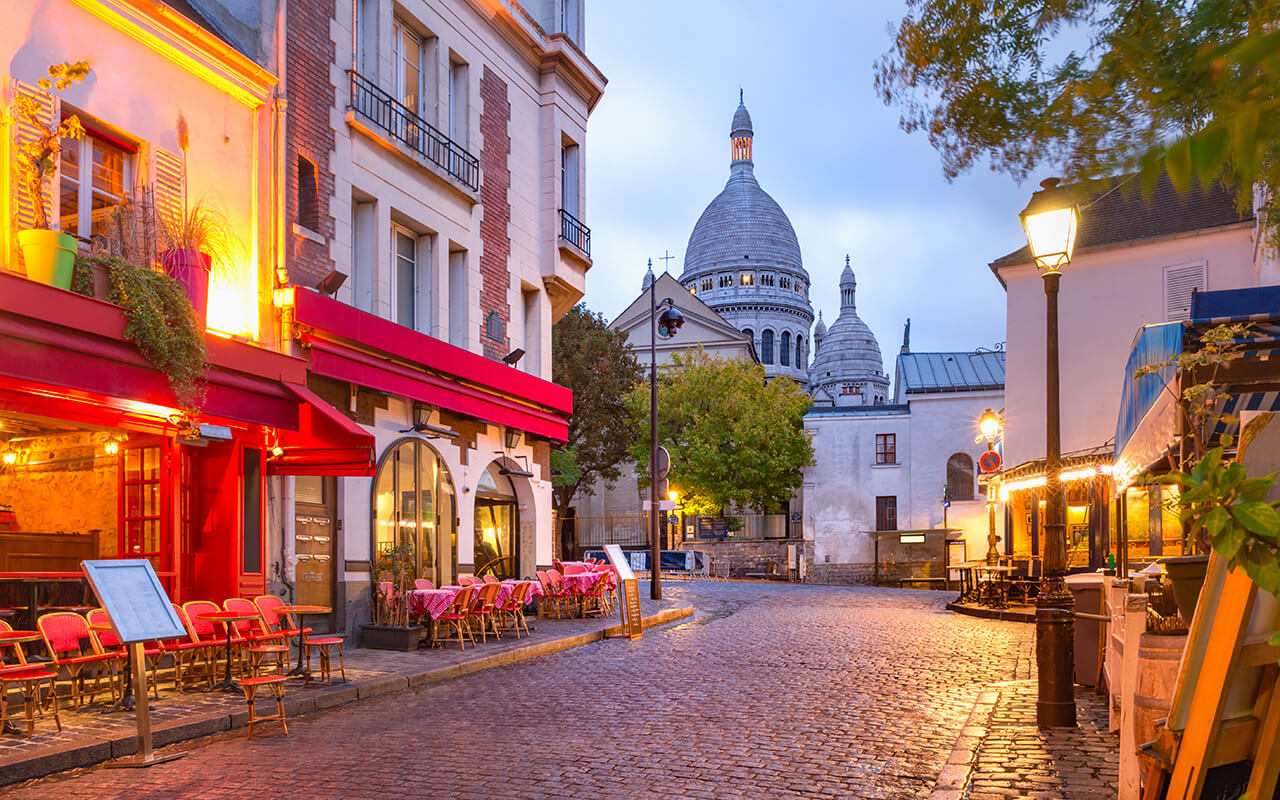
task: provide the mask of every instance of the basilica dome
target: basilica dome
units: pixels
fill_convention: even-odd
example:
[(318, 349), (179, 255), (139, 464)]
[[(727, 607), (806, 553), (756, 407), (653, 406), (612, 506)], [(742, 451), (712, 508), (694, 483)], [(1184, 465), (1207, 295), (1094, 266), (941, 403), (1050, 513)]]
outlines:
[(757, 353), (770, 377), (784, 375), (804, 384), (808, 380), (809, 332), (814, 317), (809, 298), (809, 275), (804, 269), (798, 239), (785, 211), (757, 182), (752, 155), (754, 133), (751, 118), (741, 98), (731, 122), (731, 160), (729, 181), (704, 210), (693, 229), (686, 248), (681, 283), (733, 325), (753, 336)]
[(876, 337), (856, 311), (856, 279), (847, 257), (840, 281), (841, 310), (839, 316), (823, 333), (810, 370), (810, 388), (816, 400), (841, 405), (874, 405), (888, 403), (888, 377), (883, 368), (883, 360)]

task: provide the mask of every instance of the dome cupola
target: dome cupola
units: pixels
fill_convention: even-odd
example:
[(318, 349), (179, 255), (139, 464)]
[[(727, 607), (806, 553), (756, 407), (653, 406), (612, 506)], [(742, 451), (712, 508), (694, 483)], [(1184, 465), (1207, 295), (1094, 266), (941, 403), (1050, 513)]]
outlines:
[(740, 88), (740, 102), (732, 121), (730, 134), (732, 162), (744, 161), (751, 162), (753, 133), (751, 119), (743, 100), (743, 93)]
[(839, 317), (826, 329), (815, 329), (815, 340), (818, 344), (810, 372), (810, 390), (813, 394), (833, 398), (835, 406), (884, 404), (888, 402), (888, 377), (883, 368), (883, 360), (876, 337), (855, 310), (856, 279), (850, 264), (850, 258), (846, 255), (846, 263), (839, 281), (841, 305)]

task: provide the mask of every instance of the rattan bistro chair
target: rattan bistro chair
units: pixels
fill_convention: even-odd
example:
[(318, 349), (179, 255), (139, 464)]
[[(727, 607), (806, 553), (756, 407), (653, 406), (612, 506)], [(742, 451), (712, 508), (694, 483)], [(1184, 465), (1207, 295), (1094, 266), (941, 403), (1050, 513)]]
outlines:
[(80, 707), (85, 669), (92, 667), (94, 671), (94, 684), (88, 700), (93, 703), (100, 688), (103, 671), (107, 673), (109, 690), (114, 691), (115, 675), (121, 661), (119, 653), (103, 652), (83, 616), (69, 612), (54, 612), (40, 617), (37, 624), (47, 651), (54, 665), (66, 670), (71, 686), (73, 707)]
[(487, 643), (487, 631), (492, 630), (496, 638), (500, 638), (495, 612), (495, 602), (501, 587), (501, 583), (485, 583), (477, 589), (470, 610), (470, 619), (478, 627), (482, 637), (482, 643)]
[[(17, 683), (23, 700), (28, 739), (33, 735), (35, 713), (44, 718), (44, 702), (50, 703), (58, 730), (62, 729), (56, 697), (56, 670), (49, 670), (45, 664), (28, 664), (21, 644), (17, 642), (0, 643), (0, 731), (7, 724), (9, 683)], [(4, 649), (12, 646), (14, 664), (4, 664)], [(0, 632), (10, 632), (13, 628), (0, 619)], [(48, 695), (45, 701), (41, 701), (41, 688), (47, 681)]]
[(469, 617), (476, 590), (475, 586), (465, 586), (455, 596), (447, 609), (440, 616), (433, 620), (433, 632), (432, 636), (433, 646), (442, 645), (453, 637), (442, 638), (439, 634), (439, 628), (442, 622), (447, 624), (451, 630), (455, 632), (460, 645), (460, 649), (465, 650), (464, 638), (470, 637), (474, 647), (475, 642), (470, 630)]
[[(128, 659), (127, 647), (120, 641), (115, 631), (107, 627), (111, 625), (109, 614), (102, 608), (94, 608), (87, 613), (86, 618), (91, 628), (99, 626), (94, 632), (103, 652), (116, 653), (123, 659)], [(158, 643), (147, 642), (143, 649), (145, 663), (154, 697), (159, 700), (158, 679), (159, 662), (164, 653)], [(130, 680), (130, 676), (124, 675), (123, 680)]]
[(498, 613), (504, 630), (514, 631), (518, 639), (523, 628), (525, 635), (529, 635), (529, 631), (523, 610), (527, 600), (530, 583), (526, 581), (520, 581), (515, 587)]

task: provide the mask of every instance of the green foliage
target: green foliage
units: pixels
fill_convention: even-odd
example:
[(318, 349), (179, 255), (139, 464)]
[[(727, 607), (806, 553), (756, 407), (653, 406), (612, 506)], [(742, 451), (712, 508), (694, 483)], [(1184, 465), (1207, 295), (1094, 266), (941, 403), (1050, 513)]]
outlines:
[(1180, 516), (1194, 538), (1206, 542), (1234, 568), (1242, 568), (1259, 587), (1280, 596), (1280, 501), (1267, 502), (1267, 495), (1276, 482), (1277, 472), (1257, 479), (1247, 477), (1244, 464), (1224, 459), (1222, 445), (1209, 451), (1189, 472), (1175, 471), (1159, 478), (1160, 483), (1180, 487)]
[(76, 293), (86, 296), (93, 297), (93, 259), (77, 254), (74, 263), (71, 290)]
[[(812, 403), (808, 395), (792, 381), (783, 379), (766, 382), (764, 368), (758, 364), (709, 356), (700, 350), (694, 353), (677, 353), (659, 375), (659, 442), (668, 449), (672, 460), (669, 484), (680, 493), (682, 507), (696, 513), (716, 513), (726, 507), (750, 508), (763, 513), (784, 505), (801, 482), (804, 468), (813, 464), (813, 447), (803, 428), (803, 416)], [(639, 472), (646, 477), (649, 454), (649, 387), (637, 386), (627, 400), (631, 416), (641, 433), (631, 451)]]
[(1280, 222), (1273, 211), (1280, 182), (1280, 109), (1274, 88), (1280, 84), (1280, 0), (908, 0), (908, 13), (896, 31), (893, 47), (876, 63), (875, 87), (885, 103), (901, 107), (900, 125), (907, 131), (925, 131), (942, 158), (944, 173), (951, 179), (982, 159), (1020, 179), (1046, 165), (1077, 181), (1138, 169), (1142, 186), (1149, 192), (1166, 169), (1175, 187), (1184, 191), (1196, 178), (1204, 186), (1219, 178), (1237, 189), (1243, 207), (1256, 180), (1270, 190), (1261, 210), (1273, 242), (1280, 240)]
[(561, 473), (552, 478), (554, 504), (557, 515), (563, 515), (580, 488), (601, 480), (607, 484), (618, 479), (638, 433), (624, 400), (642, 378), (642, 371), (624, 332), (611, 330), (601, 315), (592, 312), (580, 303), (553, 326), (552, 335), (553, 380), (574, 391), (574, 409), (568, 425), (568, 439), (563, 449), (552, 453), (551, 467)]
[(157, 213), (156, 217), (161, 247), (171, 250), (189, 250), (203, 253), (211, 258), (210, 277), (229, 276), (236, 246), (234, 238), (230, 233), (230, 224), (225, 215), (202, 198), (197, 200), (188, 208), (173, 214)]
[[(10, 121), (40, 131), (30, 142), (19, 138), (15, 147), (14, 165), (19, 184), (23, 186), (34, 207), (33, 225), (37, 229), (50, 229), (50, 222), (48, 216), (50, 182), (56, 171), (64, 139), (77, 140), (83, 135), (83, 128), (77, 116), (71, 114), (54, 125), (46, 117), (45, 105), (39, 99), (16, 92), (10, 106)], [(87, 61), (79, 61), (48, 66), (48, 77), (39, 79), (38, 86), (47, 97), (54, 90), (61, 91), (84, 80), (91, 68)]]
[(134, 266), (118, 258), (106, 257), (100, 262), (108, 268), (111, 280), (111, 289), (107, 300), (121, 306), (128, 321), (124, 332), (125, 338), (135, 343), (145, 358), (167, 375), (180, 409), (190, 421), (196, 418), (203, 403), (204, 389), (197, 383), (205, 370), (206, 358), (203, 332), (198, 325), (193, 307), (183, 287), (175, 280), (150, 268)]
[(409, 624), (409, 609), (405, 600), (407, 592), (414, 588), (414, 551), (412, 542), (405, 541), (396, 546), (388, 545), (379, 551), (374, 572), (378, 577), (374, 584), (376, 624), (403, 627)]

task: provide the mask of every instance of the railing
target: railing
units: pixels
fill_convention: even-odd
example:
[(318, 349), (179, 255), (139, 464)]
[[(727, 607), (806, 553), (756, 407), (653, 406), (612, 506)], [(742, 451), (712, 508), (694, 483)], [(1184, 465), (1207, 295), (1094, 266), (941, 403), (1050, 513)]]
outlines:
[(560, 208), (559, 212), (561, 220), (561, 237), (589, 257), (591, 248), (591, 230), (566, 210)]
[(648, 520), (647, 514), (631, 514), (596, 517), (585, 516), (572, 518), (575, 545), (580, 549), (600, 548), (607, 544), (616, 544), (628, 546), (639, 546), (649, 543)]
[(478, 159), (461, 146), (353, 69), (347, 71), (351, 81), (351, 108), (406, 146), (442, 169), (472, 190), (478, 190), (479, 170)]

